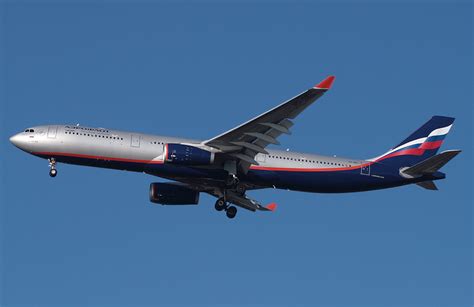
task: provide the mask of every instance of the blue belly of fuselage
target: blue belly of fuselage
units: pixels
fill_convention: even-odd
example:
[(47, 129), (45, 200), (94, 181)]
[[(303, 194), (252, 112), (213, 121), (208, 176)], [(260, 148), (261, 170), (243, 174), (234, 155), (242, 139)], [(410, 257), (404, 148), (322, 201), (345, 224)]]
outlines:
[[(308, 192), (329, 193), (354, 192), (380, 189), (398, 186), (414, 182), (403, 177), (382, 165), (373, 165), (370, 175), (362, 173), (360, 168), (345, 170), (311, 171), (302, 169), (301, 171), (295, 170), (289, 171), (265, 169), (250, 169), (247, 174), (239, 174), (240, 180), (262, 188), (274, 188)], [(140, 162), (122, 161), (114, 161), (81, 157), (63, 156), (59, 155), (54, 158), (59, 162), (105, 168), (142, 172), (152, 175), (175, 180), (185, 179), (190, 180), (207, 180), (224, 181), (228, 173), (221, 169), (181, 166), (164, 163), (153, 164)], [(50, 158), (50, 156), (37, 155), (44, 158)]]

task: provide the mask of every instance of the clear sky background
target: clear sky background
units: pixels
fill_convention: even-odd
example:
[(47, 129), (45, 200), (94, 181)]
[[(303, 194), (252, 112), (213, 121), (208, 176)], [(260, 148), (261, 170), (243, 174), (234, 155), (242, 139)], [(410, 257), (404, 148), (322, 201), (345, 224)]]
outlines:
[[(2, 306), (149, 306), (153, 305), (358, 306), (472, 306), (472, 242), (473, 98), (472, 1), (423, 1), (403, 4), (347, 1), (325, 2), (234, 3), (200, 2), (101, 2), (48, 3), (3, 1), (0, 6), (1, 204), (1, 277), (0, 300)], [(292, 135), (283, 137), (281, 148), (366, 159), (378, 155), (402, 140), (433, 115), (446, 115), (458, 118), (442, 149), (460, 148), (464, 152), (442, 169), (448, 178), (438, 183), (440, 191), (434, 192), (411, 186), (366, 193), (327, 195), (270, 190), (248, 193), (265, 203), (275, 201), (280, 205), (275, 213), (254, 213), (240, 210), (234, 221), (213, 210), (214, 198), (202, 195), (199, 207), (167, 207), (152, 205), (148, 199), (148, 183), (162, 179), (142, 174), (59, 164), (58, 178), (49, 178), (47, 161), (23, 153), (8, 142), (8, 137), (30, 126), (51, 123), (68, 123), (204, 139), (218, 134), (311, 87), (331, 73), (337, 76), (333, 89), (297, 119)]]

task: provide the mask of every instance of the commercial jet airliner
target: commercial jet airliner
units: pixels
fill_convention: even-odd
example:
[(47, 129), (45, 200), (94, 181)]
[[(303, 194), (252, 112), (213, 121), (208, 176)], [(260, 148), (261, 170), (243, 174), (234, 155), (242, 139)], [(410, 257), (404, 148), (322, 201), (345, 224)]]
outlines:
[(278, 137), (283, 134), (289, 134), (294, 120), (298, 115), (330, 89), (335, 77), (330, 76), (317, 85), (262, 114), (226, 132), (205, 141), (88, 127), (77, 125), (47, 125), (28, 128), (10, 138), (12, 143), (25, 152), (49, 160), (50, 176), (56, 177), (58, 163), (64, 163), (140, 172), (172, 180), (168, 182), (155, 182), (150, 184), (149, 195), (151, 202), (166, 205), (197, 205), (201, 191), (216, 197), (215, 210), (226, 212), (227, 217), (234, 218), (237, 212), (236, 206), (252, 211), (274, 211), (277, 204), (263, 205), (247, 196), (247, 191), (268, 188), (324, 193), (335, 193), (365, 191), (415, 184), (429, 190), (436, 190), (435, 180), (444, 179), (446, 175), (438, 170), (461, 151), (449, 150), (436, 154), (454, 121), (454, 117), (434, 116), (411, 135), (382, 155), (367, 160), (323, 156), (314, 154), (283, 151), (266, 148), (271, 144), (279, 144)]

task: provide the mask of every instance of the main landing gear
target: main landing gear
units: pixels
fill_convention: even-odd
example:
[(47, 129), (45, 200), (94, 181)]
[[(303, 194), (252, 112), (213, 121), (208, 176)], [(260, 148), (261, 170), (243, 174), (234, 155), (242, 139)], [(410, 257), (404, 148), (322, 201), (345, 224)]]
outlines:
[(225, 183), (228, 188), (234, 187), (238, 185), (239, 183), (239, 178), (234, 174), (230, 173), (226, 179)]
[(227, 202), (226, 202), (224, 198), (220, 198), (216, 201), (215, 205), (215, 209), (218, 211), (222, 211), (225, 210), (226, 212), (226, 216), (231, 219), (232, 219), (236, 216), (237, 212), (237, 208), (234, 206), (229, 206)]
[(50, 158), (49, 161), (50, 170), (49, 173), (50, 177), (56, 177), (57, 173), (56, 164), (56, 162), (54, 158)]

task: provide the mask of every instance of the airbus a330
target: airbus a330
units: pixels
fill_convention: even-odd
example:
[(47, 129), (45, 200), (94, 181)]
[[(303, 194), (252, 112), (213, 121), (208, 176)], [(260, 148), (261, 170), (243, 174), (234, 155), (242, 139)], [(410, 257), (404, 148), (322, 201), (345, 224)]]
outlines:
[(414, 184), (429, 190), (437, 190), (434, 181), (445, 178), (445, 174), (438, 170), (461, 151), (449, 150), (436, 154), (454, 121), (454, 117), (434, 116), (404, 140), (382, 155), (371, 159), (357, 159), (333, 157), (269, 149), (268, 144), (279, 144), (278, 139), (281, 134), (290, 134), (290, 129), (298, 115), (329, 90), (335, 78), (330, 76), (317, 85), (262, 114), (226, 132), (204, 141), (73, 125), (45, 125), (28, 128), (9, 139), (14, 145), (27, 153), (49, 160), (49, 176), (56, 177), (58, 163), (65, 163), (145, 173), (170, 180), (166, 182), (154, 182), (150, 184), (149, 195), (151, 202), (166, 205), (198, 205), (200, 193), (204, 192), (216, 197), (215, 209), (226, 213), (227, 217), (234, 218), (237, 212), (236, 206), (252, 211), (274, 211), (277, 204), (264, 205), (246, 195), (248, 191), (269, 188), (322, 193), (337, 193), (376, 190)]

